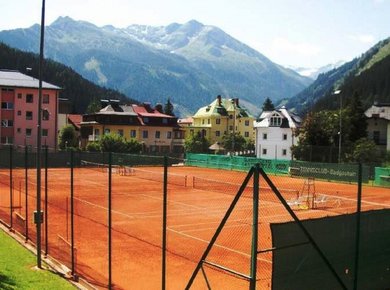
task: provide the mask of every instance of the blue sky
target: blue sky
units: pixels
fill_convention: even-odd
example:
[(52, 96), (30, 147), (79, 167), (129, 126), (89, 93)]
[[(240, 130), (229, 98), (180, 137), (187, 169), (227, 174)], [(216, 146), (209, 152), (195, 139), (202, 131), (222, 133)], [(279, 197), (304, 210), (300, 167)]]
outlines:
[[(260, 52), (278, 64), (308, 67), (317, 67), (342, 60), (348, 61), (360, 55), (376, 43), (390, 36), (390, 0), (162, 0), (59, 0), (46, 0), (46, 26), (60, 16), (69, 16), (77, 20), (85, 20), (100, 26), (111, 24), (117, 27), (125, 27), (132, 24), (167, 25), (173, 22), (184, 23), (192, 19), (196, 19), (204, 24), (217, 26), (229, 34)], [(0, 0), (1, 15), (0, 20), (0, 30), (29, 27), (35, 23), (40, 23), (41, 0)]]

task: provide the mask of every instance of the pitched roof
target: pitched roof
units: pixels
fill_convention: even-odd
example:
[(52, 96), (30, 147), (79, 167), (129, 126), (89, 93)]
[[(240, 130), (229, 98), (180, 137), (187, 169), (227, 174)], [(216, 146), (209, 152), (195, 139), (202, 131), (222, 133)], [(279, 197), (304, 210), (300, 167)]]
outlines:
[(296, 115), (289, 111), (283, 106), (282, 108), (276, 110), (270, 111), (263, 111), (260, 116), (258, 120), (254, 122), (254, 127), (264, 128), (266, 127), (270, 127), (270, 121), (271, 117), (277, 115), (281, 117), (282, 119), (281, 125), (278, 127), (285, 128), (295, 128), (299, 127), (302, 121), (300, 117)]
[[(39, 80), (27, 75), (23, 74), (18, 71), (8, 70), (0, 70), (0, 86), (7, 87), (15, 87), (34, 88), (38, 89), (39, 87)], [(42, 88), (47, 89), (51, 89), (60, 90), (61, 88), (52, 84), (43, 81), (42, 84)]]
[(82, 121), (82, 115), (73, 114), (69, 114), (68, 117), (68, 121), (74, 126), (79, 129), (80, 128), (80, 124)]
[(365, 112), (366, 117), (371, 118), (378, 118), (383, 119), (390, 120), (390, 104), (386, 103), (382, 104), (376, 103), (368, 109)]
[(151, 117), (170, 118), (176, 118), (176, 117), (161, 113), (155, 109), (145, 108), (145, 106), (134, 105), (133, 103), (132, 107), (134, 111), (135, 112), (139, 115), (143, 117)]
[(196, 118), (215, 116), (217, 117), (220, 116), (229, 116), (228, 112), (234, 112), (234, 111), (238, 112), (237, 117), (246, 117), (253, 118), (246, 109), (241, 107), (238, 103), (238, 99), (225, 99), (217, 97), (212, 103), (207, 106), (203, 107), (200, 108), (193, 117)]
[(98, 112), (95, 114), (104, 115), (122, 115), (133, 116), (137, 116), (137, 114), (134, 110), (132, 106), (124, 105), (116, 105), (110, 104), (103, 108)]

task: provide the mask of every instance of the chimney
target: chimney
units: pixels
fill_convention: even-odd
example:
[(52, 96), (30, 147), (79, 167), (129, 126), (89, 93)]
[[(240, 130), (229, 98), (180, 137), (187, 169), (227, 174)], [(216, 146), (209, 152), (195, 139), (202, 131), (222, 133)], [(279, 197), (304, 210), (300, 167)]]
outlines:
[(218, 103), (217, 101), (219, 107), (220, 106), (221, 106), (222, 101), (221, 100), (221, 95), (218, 95), (217, 97)]
[(235, 98), (234, 100), (237, 107), (239, 107), (239, 98)]

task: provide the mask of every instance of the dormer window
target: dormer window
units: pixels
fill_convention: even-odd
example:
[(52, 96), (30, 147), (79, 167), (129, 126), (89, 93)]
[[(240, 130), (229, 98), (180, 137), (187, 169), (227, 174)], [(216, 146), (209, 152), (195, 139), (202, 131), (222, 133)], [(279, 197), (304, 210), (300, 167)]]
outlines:
[(277, 114), (273, 114), (270, 119), (270, 126), (273, 127), (280, 127), (280, 126), (282, 122), (282, 118)]

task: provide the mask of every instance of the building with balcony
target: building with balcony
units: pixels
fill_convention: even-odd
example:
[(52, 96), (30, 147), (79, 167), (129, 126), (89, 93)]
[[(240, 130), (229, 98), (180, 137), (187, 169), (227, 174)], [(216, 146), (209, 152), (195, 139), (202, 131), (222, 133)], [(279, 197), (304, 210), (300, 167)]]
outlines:
[(253, 126), (254, 119), (246, 109), (239, 105), (239, 98), (231, 99), (224, 99), (220, 96), (218, 96), (212, 103), (207, 106), (200, 108), (192, 118), (182, 119), (179, 123), (184, 130), (186, 135), (199, 132), (208, 139), (211, 143), (222, 142), (223, 136), (233, 133), (238, 133), (247, 140), (255, 140), (255, 132)]
[(177, 118), (172, 116), (161, 113), (161, 108), (152, 108), (148, 102), (141, 105), (122, 105), (115, 101), (111, 101), (107, 106), (103, 108), (99, 112), (84, 115), (81, 124), (81, 135), (83, 148), (89, 141), (98, 141), (103, 134), (115, 133), (122, 136), (127, 140), (133, 138), (143, 144), (144, 153), (183, 153), (183, 136), (182, 131), (177, 124)]
[(290, 160), (292, 157), (291, 150), (291, 146), (297, 144), (298, 140), (295, 136), (295, 131), (300, 125), (302, 121), (298, 116), (290, 112), (283, 106), (281, 109), (270, 111), (266, 111), (262, 112), (258, 120), (253, 123), (256, 130), (256, 135), (255, 150), (257, 158)]
[[(37, 147), (37, 139), (39, 84), (39, 80), (16, 71), (8, 70), (0, 70), (0, 100), (1, 104), (0, 115), (1, 122), (0, 133), (0, 140), (1, 144), (8, 144), (16, 146), (29, 146), (33, 148)], [(42, 110), (41, 114), (42, 118), (41, 126), (42, 132), (42, 145), (46, 145), (55, 149), (57, 146), (57, 137), (58, 99), (60, 87), (42, 81)]]
[(388, 152), (390, 149), (390, 103), (383, 104), (385, 103), (376, 103), (364, 112), (367, 119), (367, 125), (368, 138), (372, 140), (380, 147), (385, 148)]

